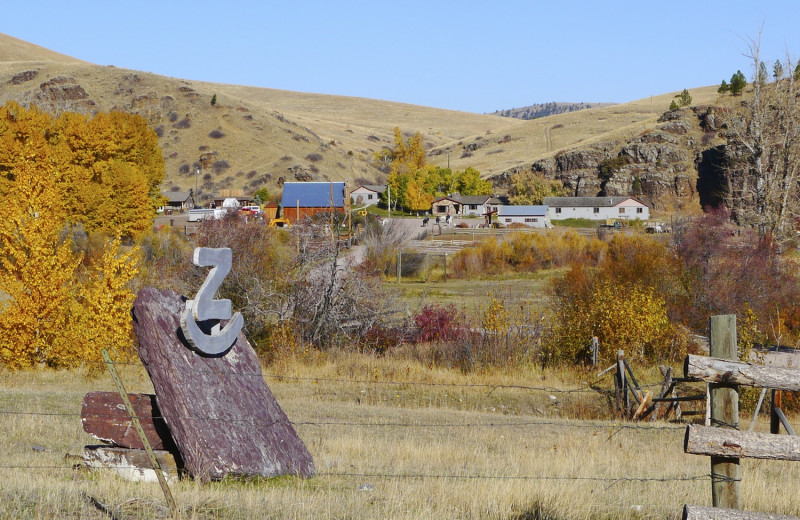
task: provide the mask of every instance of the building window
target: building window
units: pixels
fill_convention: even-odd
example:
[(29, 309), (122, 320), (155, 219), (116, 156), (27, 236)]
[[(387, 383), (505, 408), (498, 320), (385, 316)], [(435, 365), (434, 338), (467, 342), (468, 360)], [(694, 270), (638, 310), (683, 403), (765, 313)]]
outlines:
[(619, 214), (624, 214), (625, 212), (625, 208), (619, 208)]
[(594, 207), (596, 208), (593, 208), (593, 213), (595, 214), (599, 214), (599, 212), (600, 212), (598, 207)]
[(558, 207), (554, 209), (556, 214), (560, 214), (562, 212), (562, 208)]
[(527, 218), (526, 216), (525, 221), (526, 222), (530, 222), (534, 223), (538, 222), (538, 218)]
[(367, 197), (368, 200), (372, 200), (373, 198), (373, 194), (368, 194)]
[(637, 215), (638, 214), (644, 213), (643, 212), (643, 208), (639, 207), (640, 208), (636, 208)]
[(512, 219), (510, 218), (505, 218), (504, 221), (508, 223), (511, 223), (512, 221)]
[(472, 210), (477, 210), (477, 205), (475, 204), (471, 204), (473, 205), (469, 205), (469, 209)]

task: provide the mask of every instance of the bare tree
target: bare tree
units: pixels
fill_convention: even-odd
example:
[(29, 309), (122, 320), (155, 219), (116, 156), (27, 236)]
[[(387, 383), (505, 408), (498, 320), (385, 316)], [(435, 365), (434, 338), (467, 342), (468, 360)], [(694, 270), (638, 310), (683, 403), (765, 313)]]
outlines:
[[(800, 102), (798, 98), (797, 79), (791, 74), (770, 84), (756, 80), (762, 72), (760, 31), (758, 37), (749, 41), (747, 57), (751, 60), (754, 78), (752, 95), (730, 111), (727, 123), (727, 204), (735, 221), (741, 225), (756, 228), (762, 236), (771, 236), (780, 242), (794, 237), (794, 218), (800, 208), (800, 197), (798, 193), (798, 169), (800, 165)], [(785, 70), (794, 70), (795, 65), (789, 55), (781, 67)]]

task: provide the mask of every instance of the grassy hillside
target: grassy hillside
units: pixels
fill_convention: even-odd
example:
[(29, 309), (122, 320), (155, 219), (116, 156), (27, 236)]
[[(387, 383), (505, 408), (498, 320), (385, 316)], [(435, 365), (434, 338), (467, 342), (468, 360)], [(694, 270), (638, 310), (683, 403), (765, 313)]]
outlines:
[[(371, 154), (392, 142), (393, 127), (400, 127), (405, 133), (421, 132), (429, 149), (429, 162), (459, 169), (474, 166), (487, 177), (530, 163), (549, 154), (599, 141), (617, 142), (653, 126), (658, 116), (666, 110), (675, 92), (623, 104), (577, 111), (528, 121), (359, 98), (292, 92), (272, 89), (192, 81), (83, 62), (4, 35), (0, 35), (0, 104), (10, 100), (37, 104), (51, 111), (75, 110), (87, 113), (116, 109), (142, 114), (159, 134), (166, 161), (166, 188), (176, 190), (194, 188), (196, 166), (203, 167), (198, 180), (203, 194), (208, 195), (232, 188), (249, 193), (263, 186), (276, 190), (280, 180), (346, 180), (357, 183), (383, 181), (383, 175), (370, 162)], [(715, 87), (690, 90), (696, 104), (708, 103), (717, 97)]]

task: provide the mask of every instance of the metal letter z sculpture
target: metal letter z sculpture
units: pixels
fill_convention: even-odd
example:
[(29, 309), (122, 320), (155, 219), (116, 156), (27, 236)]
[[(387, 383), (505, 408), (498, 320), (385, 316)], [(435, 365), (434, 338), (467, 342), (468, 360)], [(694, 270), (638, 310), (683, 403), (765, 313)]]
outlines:
[[(193, 258), (194, 264), (203, 267), (213, 266), (198, 292), (194, 300), (188, 300), (180, 320), (183, 333), (190, 344), (198, 350), (206, 354), (215, 355), (221, 354), (228, 350), (234, 343), (243, 326), (244, 321), (242, 315), (238, 312), (232, 315), (232, 308), (231, 301), (227, 299), (214, 300), (213, 297), (231, 268), (232, 262), (232, 252), (230, 248), (195, 248)], [(213, 326), (208, 334), (202, 330), (198, 323), (207, 320), (229, 320), (225, 327), (220, 330), (220, 323)]]

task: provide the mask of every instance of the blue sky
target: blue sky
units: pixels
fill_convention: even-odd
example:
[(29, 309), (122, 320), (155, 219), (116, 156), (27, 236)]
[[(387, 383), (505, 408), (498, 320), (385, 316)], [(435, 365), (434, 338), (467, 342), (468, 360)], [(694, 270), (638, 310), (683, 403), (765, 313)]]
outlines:
[(364, 97), (479, 113), (553, 101), (578, 102), (624, 102), (688, 88), (719, 84), (740, 69), (750, 78), (746, 43), (762, 29), (762, 56), (765, 61), (800, 57), (800, 1), (788, 0), (557, 1), (379, 1), (204, 1), (70, 2), (45, 0), (4, 4), (0, 32), (90, 62), (156, 73), (173, 77), (319, 93)]

